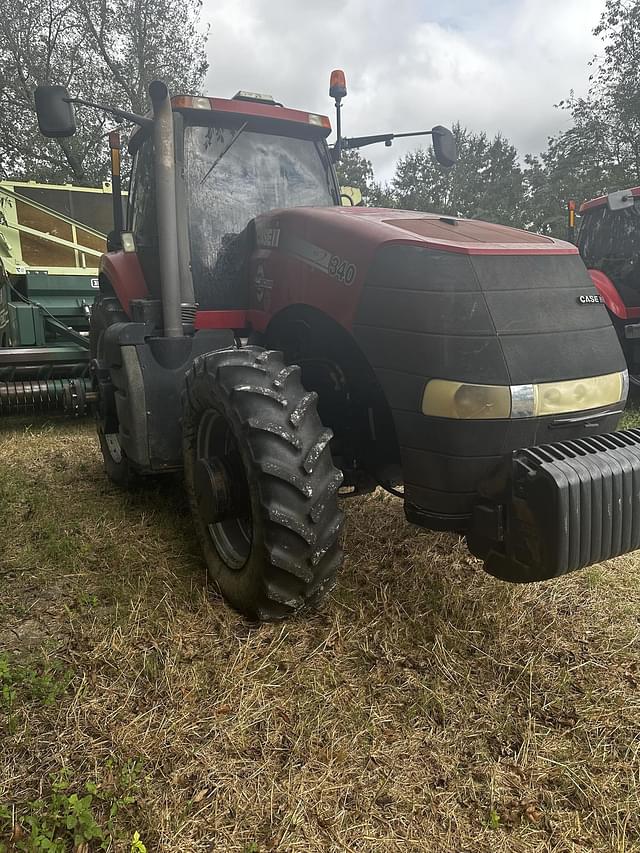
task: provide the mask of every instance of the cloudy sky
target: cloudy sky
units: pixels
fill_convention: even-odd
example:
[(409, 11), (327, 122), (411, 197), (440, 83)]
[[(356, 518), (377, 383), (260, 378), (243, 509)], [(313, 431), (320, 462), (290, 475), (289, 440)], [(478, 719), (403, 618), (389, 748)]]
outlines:
[[(349, 93), (343, 108), (344, 135), (422, 130), (437, 124), (451, 125), (456, 119), (471, 129), (505, 134), (522, 154), (545, 149), (547, 136), (567, 125), (567, 115), (552, 106), (574, 89), (580, 94), (587, 89), (588, 62), (600, 45), (591, 32), (604, 5), (604, 0), (357, 0), (325, 0), (309, 4), (301, 0), (204, 0), (204, 17), (211, 27), (208, 50), (210, 65), (205, 92), (228, 98), (239, 89), (268, 92), (288, 106), (333, 115), (333, 104), (328, 97), (328, 78), (333, 67), (345, 69)], [(396, 158), (420, 143), (415, 141), (366, 148), (379, 178), (390, 178)]]

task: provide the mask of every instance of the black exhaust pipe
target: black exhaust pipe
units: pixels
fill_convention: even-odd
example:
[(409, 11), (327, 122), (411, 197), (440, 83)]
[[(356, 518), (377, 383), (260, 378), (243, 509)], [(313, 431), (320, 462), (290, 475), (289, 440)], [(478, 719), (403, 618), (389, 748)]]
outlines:
[(149, 94), (152, 102), (154, 115), (154, 148), (157, 216), (161, 285), (161, 295), (164, 335), (169, 338), (182, 336), (180, 276), (176, 198), (176, 183), (173, 117), (168, 87), (161, 81), (156, 80), (149, 85)]

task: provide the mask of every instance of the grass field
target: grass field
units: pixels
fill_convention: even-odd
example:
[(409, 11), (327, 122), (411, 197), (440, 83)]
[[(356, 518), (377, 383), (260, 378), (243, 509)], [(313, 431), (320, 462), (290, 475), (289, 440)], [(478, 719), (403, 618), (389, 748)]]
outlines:
[(104, 479), (91, 423), (4, 421), (0, 440), (0, 850), (253, 853), (328, 851), (433, 851), (437, 853), (640, 851), (640, 556), (624, 557), (550, 583), (523, 587), (505, 585), (487, 576), (456, 537), (417, 530), (405, 522), (400, 501), (380, 494), (347, 503), (346, 560), (337, 588), (319, 614), (283, 624), (256, 627), (226, 608), (207, 582), (180, 485), (176, 480), (124, 496)]

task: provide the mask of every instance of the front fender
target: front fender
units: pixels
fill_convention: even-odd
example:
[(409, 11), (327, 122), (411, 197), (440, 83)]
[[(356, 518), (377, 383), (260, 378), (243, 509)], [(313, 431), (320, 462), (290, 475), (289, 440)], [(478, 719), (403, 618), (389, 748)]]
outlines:
[(599, 270), (589, 269), (588, 271), (594, 285), (598, 293), (602, 298), (608, 310), (615, 316), (623, 320), (631, 319), (631, 315), (614, 284), (606, 274)]
[(131, 318), (130, 304), (132, 300), (148, 298), (149, 293), (138, 256), (135, 252), (128, 252), (118, 251), (105, 254), (101, 257), (100, 266), (100, 274), (106, 278), (113, 289), (123, 309), (129, 318)]

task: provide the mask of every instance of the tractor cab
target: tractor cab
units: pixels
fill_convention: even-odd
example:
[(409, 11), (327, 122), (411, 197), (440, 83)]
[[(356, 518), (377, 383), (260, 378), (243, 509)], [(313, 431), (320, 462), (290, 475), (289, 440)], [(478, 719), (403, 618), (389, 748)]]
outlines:
[(579, 251), (590, 273), (600, 298), (606, 305), (619, 336), (629, 367), (630, 375), (634, 377), (640, 374), (640, 289), (640, 187), (616, 192), (585, 202), (580, 209), (582, 219), (577, 241)]
[[(175, 140), (178, 223), (182, 245), (190, 259), (189, 272), (196, 302), (201, 310), (229, 310), (246, 308), (248, 302), (246, 261), (254, 238), (253, 219), (275, 209), (334, 206), (340, 204), (340, 193), (326, 140), (332, 129), (328, 117), (282, 107), (268, 95), (240, 92), (232, 99), (178, 96), (172, 99)], [(142, 264), (144, 276), (153, 291), (160, 281), (152, 133), (149, 128), (137, 127), (128, 146), (133, 159), (128, 225)]]
[(582, 221), (578, 237), (578, 248), (588, 268), (601, 271), (611, 279), (625, 305), (632, 307), (640, 307), (640, 188), (635, 188), (584, 203), (581, 208)]

